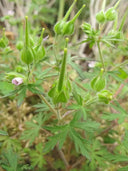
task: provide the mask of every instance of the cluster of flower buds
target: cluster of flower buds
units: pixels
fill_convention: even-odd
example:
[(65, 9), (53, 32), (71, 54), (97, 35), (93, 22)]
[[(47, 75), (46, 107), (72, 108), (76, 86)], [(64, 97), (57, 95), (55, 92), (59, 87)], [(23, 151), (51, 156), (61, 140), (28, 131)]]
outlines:
[(22, 49), (23, 44), (20, 41), (17, 45), (17, 47), (20, 51), (21, 49), (21, 58), (22, 62), (28, 65), (34, 62), (40, 61), (45, 55), (45, 50), (43, 46), (42, 45), (43, 37), (44, 29), (43, 27), (42, 32), (40, 37), (36, 45), (35, 44), (32, 39), (29, 35), (28, 24), (28, 18), (26, 15), (26, 20), (25, 35), (25, 45)]
[(97, 13), (96, 18), (96, 20), (100, 23), (105, 23), (107, 21), (114, 21), (115, 20), (117, 16), (117, 12), (116, 9), (120, 1), (121, 0), (119, 0), (114, 7), (109, 8), (106, 12), (103, 10), (101, 10), (101, 11)]
[(54, 27), (54, 30), (57, 35), (65, 35), (63, 36), (68, 35), (72, 35), (74, 32), (74, 25), (77, 18), (78, 18), (82, 11), (85, 6), (84, 4), (82, 7), (77, 13), (72, 20), (68, 21), (67, 20), (71, 12), (73, 7), (75, 4), (77, 0), (74, 0), (73, 4), (71, 6), (67, 12), (64, 18), (60, 21), (58, 21)]

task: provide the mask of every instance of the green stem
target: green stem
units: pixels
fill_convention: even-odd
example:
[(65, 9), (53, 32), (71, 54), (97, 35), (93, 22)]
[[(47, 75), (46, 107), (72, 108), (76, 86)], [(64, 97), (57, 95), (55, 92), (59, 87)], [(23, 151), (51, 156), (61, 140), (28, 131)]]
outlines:
[(59, 10), (58, 17), (58, 21), (62, 20), (64, 12), (64, 8), (65, 0), (60, 0), (59, 5)]
[(27, 64), (28, 68), (28, 72), (27, 79), (27, 83), (29, 83), (30, 70), (30, 66), (28, 65)]
[(59, 109), (59, 102), (57, 105), (57, 115), (59, 122), (61, 119), (61, 115)]
[(81, 84), (74, 80), (70, 77), (68, 78), (73, 82), (79, 87), (85, 91), (86, 91), (88, 90), (81, 85)]
[(114, 71), (115, 69), (119, 69), (118, 68), (123, 66), (124, 65), (128, 64), (128, 60), (127, 60), (122, 63), (112, 68), (111, 71)]
[(51, 112), (53, 112), (58, 118), (58, 115), (56, 111), (51, 105), (45, 98), (43, 95), (38, 94), (40, 98), (44, 101), (46, 105), (50, 108)]
[(25, 32), (25, 44), (27, 48), (28, 46), (28, 16), (25, 17), (26, 21)]
[(100, 44), (98, 40), (97, 44), (100, 57), (100, 61), (101, 59), (102, 66), (105, 72), (105, 67), (103, 57), (101, 51)]
[(102, 7), (103, 12), (105, 9), (106, 4), (106, 0), (103, 0)]

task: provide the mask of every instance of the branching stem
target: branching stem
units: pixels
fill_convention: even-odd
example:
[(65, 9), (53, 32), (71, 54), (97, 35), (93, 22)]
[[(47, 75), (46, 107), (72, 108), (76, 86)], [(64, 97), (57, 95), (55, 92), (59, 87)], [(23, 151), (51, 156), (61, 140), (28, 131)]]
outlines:
[(102, 66), (105, 72), (105, 67), (103, 57), (101, 52), (100, 43), (98, 40), (97, 44), (100, 57), (100, 58), (102, 65)]

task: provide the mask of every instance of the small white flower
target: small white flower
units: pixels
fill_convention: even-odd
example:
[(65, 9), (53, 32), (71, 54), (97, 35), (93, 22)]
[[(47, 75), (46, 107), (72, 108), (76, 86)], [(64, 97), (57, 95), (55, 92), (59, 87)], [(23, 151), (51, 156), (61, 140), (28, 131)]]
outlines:
[(12, 84), (17, 85), (17, 86), (23, 83), (23, 79), (19, 77), (17, 77), (12, 80)]
[(88, 65), (90, 68), (94, 68), (96, 63), (96, 61), (90, 61)]
[(10, 16), (14, 16), (14, 11), (12, 10), (8, 10), (7, 14)]

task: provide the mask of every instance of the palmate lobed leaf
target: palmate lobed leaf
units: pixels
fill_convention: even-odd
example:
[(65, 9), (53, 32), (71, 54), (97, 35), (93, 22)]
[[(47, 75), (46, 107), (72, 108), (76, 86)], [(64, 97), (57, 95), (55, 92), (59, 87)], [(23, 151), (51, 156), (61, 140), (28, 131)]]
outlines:
[[(34, 120), (25, 123), (26, 125), (26, 129), (21, 136), (21, 139), (24, 140), (29, 140), (29, 143), (32, 144), (32, 143), (39, 134), (40, 128), (41, 130), (42, 125), (44, 122), (46, 118), (40, 113), (39, 115), (34, 118), (32, 119)], [(34, 121), (35, 119), (35, 123)]]
[[(44, 150), (46, 152), (48, 152), (54, 148), (57, 143), (60, 149), (61, 149), (68, 135), (71, 138), (75, 145), (76, 150), (89, 159), (90, 159), (89, 153), (88, 144), (87, 140), (83, 138), (82, 137), (79, 133), (75, 131), (75, 128), (77, 124), (75, 121), (74, 125), (71, 123), (61, 126), (47, 127), (43, 127), (46, 129), (51, 131), (55, 133), (56, 134), (48, 138), (49, 140), (46, 144)], [(83, 123), (83, 125), (81, 128), (79, 125), (80, 129), (87, 130), (83, 127), (85, 127)], [(93, 126), (96, 126), (96, 124), (92, 126), (94, 130), (94, 128)], [(89, 130), (89, 126), (88, 124), (88, 128)], [(91, 128), (90, 129), (91, 131)]]
[[(57, 126), (59, 127), (56, 126), (52, 128), (54, 129), (51, 131), (55, 132), (58, 131), (60, 132), (48, 138), (49, 140), (46, 144), (44, 150), (46, 153), (53, 149), (58, 142), (59, 149), (61, 149), (65, 141), (68, 134), (68, 125), (63, 126), (65, 127), (59, 126), (61, 127)], [(47, 127), (45, 128), (49, 130), (49, 127)]]
[(119, 154), (115, 153), (117, 154), (112, 155), (114, 154), (110, 154), (106, 156), (108, 160), (114, 162), (112, 163), (123, 162), (128, 162), (128, 156), (127, 155), (123, 155)]
[(118, 123), (120, 124), (124, 122), (125, 118), (127, 118), (128, 116), (126, 111), (121, 107), (119, 103), (115, 101), (115, 104), (110, 104), (111, 107), (115, 109), (118, 113), (110, 113), (108, 112), (107, 114), (107, 112), (103, 114), (102, 118), (107, 120), (110, 121), (117, 119), (118, 119)]
[(29, 152), (31, 163), (33, 167), (38, 166), (38, 168), (42, 168), (45, 163), (46, 165), (46, 162), (43, 156), (43, 145), (44, 144), (40, 143), (36, 145), (36, 149), (34, 150), (29, 150)]
[(1, 165), (3, 168), (8, 170), (9, 171), (16, 171), (18, 168), (18, 155), (17, 154), (13, 152), (12, 148), (9, 149), (5, 151), (4, 152), (1, 156), (2, 158)]
[(106, 167), (106, 162), (105, 164), (106, 159), (106, 155), (108, 155), (108, 153), (106, 149), (102, 147), (99, 141), (98, 140), (94, 140), (90, 147), (90, 156), (91, 160), (89, 162), (88, 160), (86, 165), (89, 165), (89, 167), (91, 171), (95, 171), (96, 168), (101, 167), (103, 168)]
[(88, 120), (84, 122), (76, 122), (76, 121), (72, 123), (71, 124), (72, 127), (77, 128), (84, 130), (88, 132), (93, 132), (99, 128), (100, 124), (94, 121)]
[(87, 139), (86, 141), (83, 137), (82, 139), (81, 135), (77, 132), (74, 130), (76, 129), (70, 128), (70, 130), (69, 134), (75, 145), (76, 150), (79, 154), (79, 152), (88, 159), (90, 160), (90, 157), (88, 145)]

